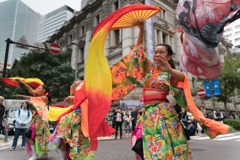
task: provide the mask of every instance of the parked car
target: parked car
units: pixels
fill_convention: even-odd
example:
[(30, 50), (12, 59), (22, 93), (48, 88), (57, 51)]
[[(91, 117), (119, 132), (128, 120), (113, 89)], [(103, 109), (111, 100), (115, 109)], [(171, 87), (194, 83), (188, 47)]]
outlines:
[[(8, 128), (9, 135), (14, 135), (15, 130), (15, 126), (13, 122), (15, 119), (15, 112), (18, 110), (16, 109), (7, 109), (5, 112), (4, 118), (4, 122), (3, 125), (5, 129), (6, 125), (8, 125), (8, 126), (9, 130)], [(4, 129), (4, 133), (5, 135), (5, 131)]]

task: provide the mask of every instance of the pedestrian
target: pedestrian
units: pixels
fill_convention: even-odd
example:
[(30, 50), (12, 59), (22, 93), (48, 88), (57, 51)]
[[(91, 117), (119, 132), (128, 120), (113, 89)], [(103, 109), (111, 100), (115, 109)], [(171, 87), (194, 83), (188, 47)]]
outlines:
[[(27, 140), (26, 150), (29, 156), (31, 156), (29, 160), (44, 159), (48, 158), (48, 156), (47, 152), (49, 152), (49, 150), (47, 150), (47, 142), (50, 137), (50, 134), (48, 120), (48, 115), (47, 104), (52, 102), (51, 101), (51, 92), (49, 88), (45, 85), (41, 85), (35, 90), (32, 89), (32, 87), (25, 83), (20, 80), (16, 80), (25, 86), (33, 96), (29, 96), (18, 94), (14, 95), (14, 97), (17, 97), (29, 99), (34, 108), (32, 115), (32, 119), (30, 123), (29, 128), (26, 134)], [(40, 156), (39, 158), (39, 154), (43, 154)]]
[(22, 134), (22, 143), (21, 148), (24, 149), (25, 149), (26, 141), (26, 134), (28, 127), (29, 129), (29, 124), (31, 120), (32, 116), (32, 114), (30, 110), (29, 109), (29, 102), (26, 101), (22, 103), (20, 109), (18, 109), (15, 113), (15, 132), (13, 141), (11, 151), (15, 150), (17, 145), (18, 138), (21, 132)]
[(3, 134), (4, 130), (4, 128), (2, 124), (4, 120), (5, 108), (4, 104), (3, 106), (4, 97), (2, 96), (0, 96), (0, 135)]
[(219, 109), (215, 109), (217, 110), (213, 111), (213, 116), (215, 121), (217, 121), (221, 123), (223, 123), (223, 121), (224, 117), (222, 113)]
[(116, 121), (115, 126), (115, 131), (116, 129), (115, 135), (115, 139), (117, 139), (118, 133), (118, 127), (120, 130), (120, 139), (122, 139), (122, 128), (124, 114), (123, 116), (122, 108), (120, 106), (115, 112)]
[(133, 131), (135, 129), (137, 120), (137, 112), (138, 114), (136, 107), (132, 107), (131, 116), (132, 130)]
[(126, 135), (131, 135), (131, 127), (130, 129), (131, 118), (128, 111), (126, 111), (124, 115), (124, 122), (126, 133)]
[(112, 123), (112, 128), (115, 128), (116, 120), (116, 118), (114, 114), (115, 114), (115, 108), (114, 110), (113, 108), (111, 117)]

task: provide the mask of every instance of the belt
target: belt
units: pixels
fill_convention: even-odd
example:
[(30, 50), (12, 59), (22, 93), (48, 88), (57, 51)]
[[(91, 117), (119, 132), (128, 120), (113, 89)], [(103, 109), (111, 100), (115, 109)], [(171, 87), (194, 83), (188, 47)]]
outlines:
[[(143, 88), (142, 93), (142, 97), (140, 101), (145, 103), (143, 104), (145, 105), (154, 103), (165, 102), (169, 102), (166, 97), (168, 95), (169, 91), (167, 90), (162, 89), (150, 88)], [(146, 92), (144, 91), (153, 91), (162, 92), (160, 93), (155, 93), (147, 95), (143, 94)]]

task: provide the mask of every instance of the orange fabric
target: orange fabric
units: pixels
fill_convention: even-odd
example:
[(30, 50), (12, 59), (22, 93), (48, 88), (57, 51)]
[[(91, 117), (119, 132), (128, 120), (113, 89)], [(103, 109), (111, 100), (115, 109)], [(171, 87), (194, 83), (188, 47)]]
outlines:
[(88, 101), (87, 99), (81, 104), (80, 109), (81, 107), (81, 114), (82, 118), (81, 125), (82, 131), (85, 137), (89, 137), (88, 121)]
[(179, 84), (180, 87), (181, 85), (184, 90), (184, 92), (186, 99), (188, 107), (188, 108), (192, 113), (194, 117), (200, 124), (200, 125), (204, 124), (205, 126), (209, 127), (209, 132), (211, 132), (212, 137), (210, 138), (214, 138), (221, 133), (222, 134), (226, 134), (228, 132), (229, 128), (229, 126), (221, 123), (204, 117), (204, 116), (201, 111), (197, 108), (193, 100), (190, 90), (189, 81), (188, 83), (188, 78), (185, 74), (184, 82)]
[(48, 121), (48, 113), (46, 103), (47, 102), (43, 100), (42, 97), (30, 97), (30, 102), (36, 109), (37, 113), (41, 116), (43, 121)]

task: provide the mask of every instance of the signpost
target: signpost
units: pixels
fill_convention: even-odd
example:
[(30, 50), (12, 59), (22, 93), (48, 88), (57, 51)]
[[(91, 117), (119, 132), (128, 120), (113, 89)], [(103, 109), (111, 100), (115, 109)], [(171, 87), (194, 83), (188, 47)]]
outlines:
[(61, 52), (61, 46), (59, 44), (55, 43), (51, 43), (49, 46), (49, 49), (52, 54), (57, 55)]
[(200, 88), (197, 93), (200, 98), (204, 98), (206, 94), (206, 90), (204, 88)]

